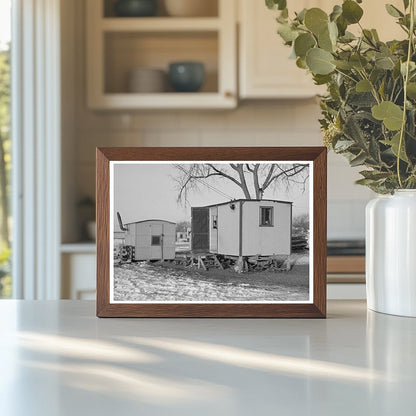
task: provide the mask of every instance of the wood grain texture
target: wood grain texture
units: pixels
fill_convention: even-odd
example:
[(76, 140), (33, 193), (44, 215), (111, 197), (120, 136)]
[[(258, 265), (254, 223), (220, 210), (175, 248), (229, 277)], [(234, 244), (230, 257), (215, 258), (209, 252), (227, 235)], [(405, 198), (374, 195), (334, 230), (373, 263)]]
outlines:
[[(259, 318), (326, 318), (326, 183), (327, 179), (326, 168), (327, 150), (323, 147), (270, 147), (206, 148), (136, 148), (97, 148), (97, 155), (97, 276), (97, 317), (160, 317)], [(206, 303), (190, 304), (185, 303), (169, 304), (164, 303), (118, 304), (110, 304), (109, 252), (110, 248), (109, 210), (110, 194), (110, 174), (109, 167), (110, 161), (292, 161), (313, 161), (313, 226), (314, 230), (313, 249), (314, 256), (313, 261), (314, 278), (313, 291), (313, 304), (301, 304), (297, 303), (285, 304), (261, 303), (256, 304)]]
[(354, 274), (365, 274), (365, 256), (328, 256), (327, 263), (328, 261), (327, 269), (327, 273), (331, 273)]

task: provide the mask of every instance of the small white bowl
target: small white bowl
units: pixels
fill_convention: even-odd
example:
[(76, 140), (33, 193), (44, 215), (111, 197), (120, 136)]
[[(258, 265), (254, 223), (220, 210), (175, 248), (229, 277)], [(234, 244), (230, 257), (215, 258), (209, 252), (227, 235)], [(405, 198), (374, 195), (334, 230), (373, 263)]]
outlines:
[(128, 91), (132, 93), (161, 93), (167, 91), (167, 75), (165, 71), (160, 69), (146, 68), (137, 68), (130, 71), (128, 81)]

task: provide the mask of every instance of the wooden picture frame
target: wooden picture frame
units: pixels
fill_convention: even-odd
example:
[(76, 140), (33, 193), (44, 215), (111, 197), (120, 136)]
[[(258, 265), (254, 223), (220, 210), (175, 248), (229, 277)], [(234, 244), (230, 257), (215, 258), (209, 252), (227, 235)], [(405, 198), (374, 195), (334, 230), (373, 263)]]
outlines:
[[(327, 150), (323, 147), (250, 147), (228, 148), (97, 148), (96, 185), (97, 215), (97, 317), (159, 317), (256, 318), (326, 318), (326, 223), (327, 201), (326, 191), (327, 179)], [(159, 164), (176, 166), (175, 163), (182, 163), (187, 168), (193, 163), (197, 166), (212, 166), (210, 162), (219, 163), (220, 169), (228, 162), (231, 167), (240, 167), (247, 170), (256, 166), (266, 169), (266, 163), (276, 162), (276, 170), (283, 166), (308, 166), (309, 218), (310, 229), (308, 266), (309, 274), (308, 299), (304, 301), (224, 301), (143, 301), (115, 300), (114, 287), (114, 246), (112, 242), (115, 234), (114, 187), (114, 173), (117, 166), (122, 165), (145, 166), (149, 169)], [(238, 210), (238, 206), (247, 202), (253, 203), (262, 199), (233, 199), (226, 203), (210, 205), (218, 207), (225, 204), (228, 210)], [(240, 240), (240, 258), (244, 267), (259, 267), (255, 260), (263, 258), (258, 255), (255, 259), (243, 256)], [(292, 231), (292, 202), (280, 201), (273, 199), (272, 202), (290, 204), (290, 248), (293, 244)], [(215, 228), (221, 227), (221, 218), (215, 216)], [(130, 225), (124, 225), (120, 220), (120, 226), (125, 230), (131, 230)], [(125, 255), (125, 247), (129, 247), (123, 239), (123, 255)], [(242, 214), (240, 210), (240, 231), (242, 224)], [(130, 259), (137, 259), (130, 252)], [(131, 231), (122, 231), (126, 236)], [(192, 254), (192, 265), (196, 257)], [(291, 264), (289, 256), (287, 264)]]

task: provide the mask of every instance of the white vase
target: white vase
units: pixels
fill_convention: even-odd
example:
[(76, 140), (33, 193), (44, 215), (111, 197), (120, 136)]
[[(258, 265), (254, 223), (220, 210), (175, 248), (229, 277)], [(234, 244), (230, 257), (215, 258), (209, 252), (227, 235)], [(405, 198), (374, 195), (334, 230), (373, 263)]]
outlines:
[(393, 196), (381, 196), (369, 202), (366, 208), (366, 273), (367, 305), (369, 309), (379, 312), (396, 315), (416, 317), (416, 190), (397, 190)]

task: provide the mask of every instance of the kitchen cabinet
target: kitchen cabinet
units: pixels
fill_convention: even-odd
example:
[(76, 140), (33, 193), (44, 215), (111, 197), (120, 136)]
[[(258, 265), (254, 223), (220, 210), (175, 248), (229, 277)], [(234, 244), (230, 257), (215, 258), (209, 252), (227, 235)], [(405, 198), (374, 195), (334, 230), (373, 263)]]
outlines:
[[(322, 87), (318, 87), (313, 84), (312, 77), (303, 70), (297, 67), (294, 60), (289, 58), (291, 51), (283, 42), (277, 34), (277, 24), (275, 20), (276, 12), (268, 10), (263, 1), (239, 0), (239, 91), (241, 99), (279, 99), (306, 98), (315, 96), (322, 91)], [(328, 0), (323, 1), (315, 0), (301, 0), (296, 2), (296, 11), (304, 8), (317, 7), (325, 8), (325, 4)]]
[[(237, 103), (236, 5), (234, 1), (226, 0), (206, 0), (218, 3), (217, 16), (197, 17), (171, 17), (164, 14), (153, 17), (115, 17), (112, 11), (111, 2), (100, 0), (88, 0), (86, 25), (87, 33), (87, 100), (89, 109), (135, 109), (190, 108), (209, 109), (234, 108)], [(201, 91), (193, 93), (178, 93), (168, 88), (163, 93), (129, 93), (127, 78), (130, 71), (142, 68), (157, 69), (167, 71), (169, 63), (176, 61), (198, 61), (204, 63), (206, 74), (205, 81)]]
[[(310, 74), (296, 66), (295, 61), (289, 58), (292, 50), (284, 45), (282, 40), (277, 34), (277, 24), (274, 18), (278, 12), (268, 10), (265, 6), (263, 1), (239, 0), (239, 94), (241, 99), (284, 99), (312, 97), (325, 92), (325, 88), (314, 85)], [(364, 10), (362, 25), (369, 28), (376, 28), (382, 41), (396, 38), (403, 38), (404, 33), (394, 22), (394, 18), (388, 15), (383, 4), (378, 0), (367, 0), (361, 4)], [(327, 12), (331, 11), (334, 4), (341, 4), (341, 1), (336, 2), (332, 0), (301, 0), (288, 4), (291, 11), (299, 11), (304, 8), (319, 7)], [(402, 0), (395, 0), (390, 2), (402, 10)], [(348, 27), (353, 32), (358, 33), (360, 27), (357, 25)]]
[(82, 300), (95, 300), (96, 284), (96, 266), (95, 243), (78, 243), (76, 244), (63, 244), (61, 247), (62, 284), (61, 285), (62, 291), (61, 296), (63, 299)]

